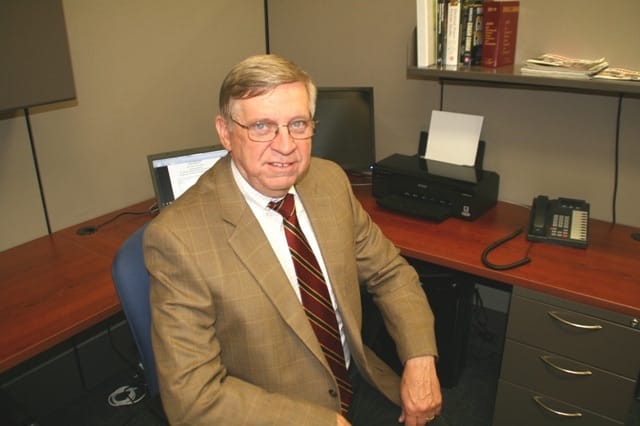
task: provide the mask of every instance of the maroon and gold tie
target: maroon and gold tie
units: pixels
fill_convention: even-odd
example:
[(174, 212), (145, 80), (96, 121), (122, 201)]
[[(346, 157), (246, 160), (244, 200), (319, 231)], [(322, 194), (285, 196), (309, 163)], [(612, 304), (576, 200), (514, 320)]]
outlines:
[(305, 311), (339, 387), (340, 400), (343, 415), (346, 415), (351, 401), (352, 391), (348, 375), (335, 312), (333, 308), (327, 286), (317, 260), (299, 226), (295, 210), (294, 194), (287, 194), (281, 201), (269, 203), (269, 207), (280, 213), (284, 219), (283, 223), (286, 237), (295, 268), (303, 306)]

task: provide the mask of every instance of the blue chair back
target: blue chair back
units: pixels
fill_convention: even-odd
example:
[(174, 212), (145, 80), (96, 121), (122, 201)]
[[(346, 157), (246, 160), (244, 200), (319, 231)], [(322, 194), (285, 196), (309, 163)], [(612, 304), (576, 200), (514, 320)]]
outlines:
[(154, 356), (151, 344), (151, 319), (149, 295), (150, 278), (144, 262), (142, 243), (142, 237), (147, 225), (146, 224), (128, 238), (119, 249), (112, 263), (112, 278), (122, 307), (138, 351), (147, 385), (147, 392), (151, 395), (157, 394), (159, 390)]

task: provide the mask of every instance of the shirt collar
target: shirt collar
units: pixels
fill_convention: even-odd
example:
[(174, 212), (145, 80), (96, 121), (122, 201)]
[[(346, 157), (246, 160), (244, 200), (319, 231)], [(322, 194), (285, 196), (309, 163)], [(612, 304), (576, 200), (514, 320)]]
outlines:
[[(264, 210), (273, 211), (267, 205), (272, 201), (279, 201), (284, 197), (281, 197), (276, 199), (263, 195), (250, 185), (242, 175), (233, 161), (231, 161), (232, 174), (235, 181), (239, 188), (241, 193), (247, 202), (256, 207), (258, 207)], [(294, 194), (297, 199), (297, 193), (294, 186), (289, 189), (288, 193)]]

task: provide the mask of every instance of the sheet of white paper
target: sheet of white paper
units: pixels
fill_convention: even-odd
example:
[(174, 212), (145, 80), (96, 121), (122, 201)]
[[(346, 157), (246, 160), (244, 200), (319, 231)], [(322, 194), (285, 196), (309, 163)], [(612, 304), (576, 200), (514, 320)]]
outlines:
[(426, 150), (423, 154), (423, 158), (460, 165), (474, 166), (483, 120), (483, 116), (439, 111), (432, 111), (428, 135)]
[(450, 163), (446, 163), (434, 160), (426, 160), (427, 170), (431, 173), (440, 176), (472, 183), (478, 183), (477, 175), (475, 167), (453, 165)]

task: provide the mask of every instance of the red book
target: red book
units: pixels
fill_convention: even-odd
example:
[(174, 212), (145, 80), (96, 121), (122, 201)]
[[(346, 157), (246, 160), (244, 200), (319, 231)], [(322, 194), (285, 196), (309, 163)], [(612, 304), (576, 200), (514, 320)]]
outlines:
[(515, 60), (515, 55), (519, 6), (519, 1), (485, 1), (484, 6), (483, 29), (483, 39), (481, 65), (489, 67), (497, 67), (505, 65), (513, 64)]

